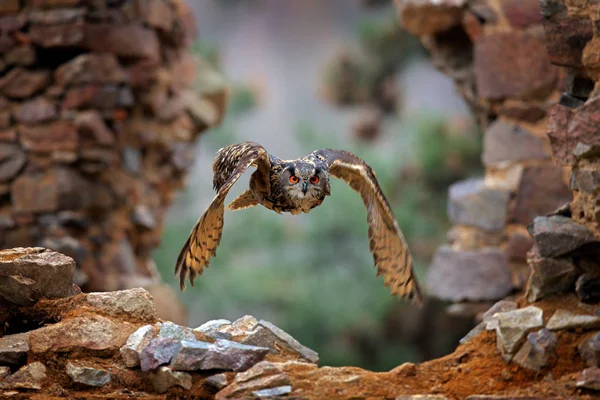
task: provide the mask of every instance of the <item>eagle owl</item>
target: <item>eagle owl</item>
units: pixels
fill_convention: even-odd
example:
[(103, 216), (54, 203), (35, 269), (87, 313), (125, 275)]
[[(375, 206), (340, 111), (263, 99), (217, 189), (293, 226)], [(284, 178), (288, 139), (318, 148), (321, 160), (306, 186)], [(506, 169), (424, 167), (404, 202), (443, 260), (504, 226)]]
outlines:
[(261, 205), (278, 213), (288, 212), (292, 214), (307, 213), (315, 207), (319, 206), (330, 193), (330, 176), (342, 179), (361, 196), (367, 210), (370, 245), (378, 275), (383, 275), (385, 285), (390, 287), (392, 294), (409, 299), (421, 306), (422, 298), (413, 270), (413, 261), (406, 243), (385, 197), (370, 166), (360, 158), (346, 151), (329, 149), (317, 150), (302, 158), (295, 160), (282, 160), (270, 154), (259, 144), (250, 141), (221, 148), (212, 165), (214, 175), (213, 184), (216, 194), (208, 208), (199, 219), (182, 249), (177, 260), (175, 274), (179, 275), (181, 290), (185, 289), (185, 281), (188, 277), (192, 285), (197, 275), (202, 274), (204, 267), (208, 268), (211, 257), (216, 256), (216, 250), (221, 238), (224, 220), (225, 198), (231, 187), (251, 165), (257, 169), (251, 176), (248, 189), (226, 207), (232, 211)]

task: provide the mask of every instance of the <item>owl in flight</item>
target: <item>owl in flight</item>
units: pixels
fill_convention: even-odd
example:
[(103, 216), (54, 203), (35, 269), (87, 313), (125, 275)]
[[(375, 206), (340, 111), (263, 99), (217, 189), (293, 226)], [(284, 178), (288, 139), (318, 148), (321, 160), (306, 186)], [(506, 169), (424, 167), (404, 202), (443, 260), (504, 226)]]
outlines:
[(254, 142), (246, 142), (221, 148), (212, 165), (214, 175), (213, 186), (217, 193), (208, 208), (199, 219), (182, 249), (177, 260), (175, 274), (179, 275), (181, 291), (185, 289), (185, 281), (188, 276), (192, 286), (196, 276), (202, 274), (204, 267), (208, 268), (211, 257), (216, 256), (216, 250), (221, 238), (224, 220), (225, 198), (233, 185), (251, 165), (257, 169), (251, 176), (248, 189), (226, 207), (232, 211), (261, 205), (278, 213), (289, 212), (293, 214), (306, 213), (321, 204), (326, 196), (330, 195), (330, 175), (342, 179), (354, 190), (360, 194), (367, 210), (370, 245), (378, 275), (383, 275), (385, 285), (390, 287), (392, 294), (401, 297), (406, 297), (418, 305), (422, 305), (422, 298), (413, 270), (413, 261), (406, 243), (395, 218), (370, 166), (360, 158), (346, 151), (330, 149), (317, 150), (302, 158), (295, 160), (282, 160), (270, 154), (260, 145)]

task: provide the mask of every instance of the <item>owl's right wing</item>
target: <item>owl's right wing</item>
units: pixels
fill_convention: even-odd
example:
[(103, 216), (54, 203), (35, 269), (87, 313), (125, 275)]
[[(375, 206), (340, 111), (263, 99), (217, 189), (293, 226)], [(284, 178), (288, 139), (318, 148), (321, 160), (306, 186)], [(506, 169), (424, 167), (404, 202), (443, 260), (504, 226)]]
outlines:
[(224, 218), (224, 202), (227, 194), (233, 185), (250, 166), (254, 166), (263, 171), (270, 170), (270, 157), (262, 146), (254, 142), (246, 142), (238, 144), (230, 145), (219, 150), (213, 164), (214, 179), (213, 184), (217, 193), (208, 208), (201, 216), (191, 232), (177, 259), (175, 270), (175, 275), (179, 275), (181, 291), (185, 289), (185, 281), (187, 277), (193, 286), (196, 275), (201, 275), (204, 268), (208, 268), (211, 257), (216, 255), (216, 250), (221, 240)]
[(346, 151), (330, 149), (314, 151), (314, 155), (327, 163), (330, 174), (345, 181), (354, 190), (359, 193), (367, 210), (367, 217), (369, 228), (370, 249), (372, 253), (377, 271), (377, 275), (383, 275), (385, 285), (391, 288), (392, 294), (401, 297), (406, 297), (418, 305), (422, 305), (422, 296), (413, 269), (413, 260), (406, 242), (389, 205), (370, 166), (364, 161), (355, 155)]

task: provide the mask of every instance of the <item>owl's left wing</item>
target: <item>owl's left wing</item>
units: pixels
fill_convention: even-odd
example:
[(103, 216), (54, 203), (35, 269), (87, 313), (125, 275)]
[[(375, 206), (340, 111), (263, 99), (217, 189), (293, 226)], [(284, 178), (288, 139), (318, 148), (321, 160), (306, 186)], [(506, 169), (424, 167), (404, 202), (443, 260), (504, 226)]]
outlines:
[(192, 286), (197, 275), (202, 274), (204, 267), (208, 268), (211, 257), (216, 255), (216, 249), (220, 243), (224, 220), (224, 204), (225, 198), (231, 188), (243, 173), (251, 166), (256, 166), (260, 172), (267, 173), (270, 168), (270, 157), (262, 146), (254, 142), (246, 142), (228, 146), (219, 150), (213, 164), (214, 177), (213, 181), (214, 187), (217, 193), (208, 208), (202, 215), (192, 230), (177, 259), (175, 270), (175, 275), (179, 275), (181, 291), (185, 289), (185, 281), (188, 276)]
[(329, 174), (345, 181), (354, 190), (360, 194), (367, 210), (367, 217), (369, 228), (370, 249), (373, 255), (378, 276), (383, 274), (385, 286), (390, 287), (392, 294), (401, 297), (406, 297), (419, 306), (422, 304), (422, 296), (414, 274), (412, 257), (389, 204), (380, 187), (373, 171), (369, 165), (361, 159), (353, 154), (342, 150), (324, 149), (313, 152), (314, 156), (324, 161), (329, 167)]

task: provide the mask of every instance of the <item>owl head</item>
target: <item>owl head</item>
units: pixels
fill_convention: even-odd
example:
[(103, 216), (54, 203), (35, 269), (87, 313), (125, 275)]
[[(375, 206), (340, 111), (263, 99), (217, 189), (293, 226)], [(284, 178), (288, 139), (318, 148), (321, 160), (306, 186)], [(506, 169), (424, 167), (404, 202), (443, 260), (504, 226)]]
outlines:
[(282, 187), (290, 198), (309, 201), (315, 199), (321, 199), (325, 196), (330, 194), (329, 176), (325, 165), (319, 165), (312, 162), (300, 161), (296, 161), (287, 164), (283, 170), (280, 178)]

